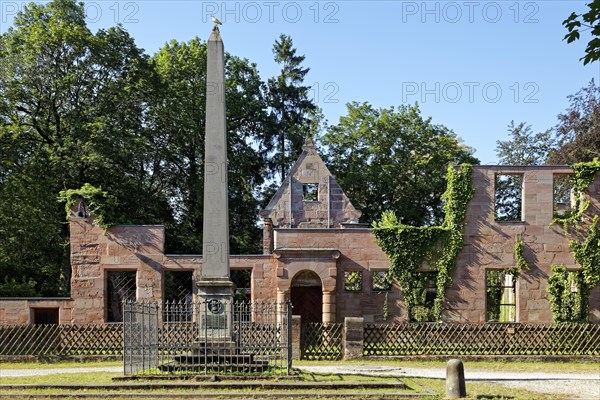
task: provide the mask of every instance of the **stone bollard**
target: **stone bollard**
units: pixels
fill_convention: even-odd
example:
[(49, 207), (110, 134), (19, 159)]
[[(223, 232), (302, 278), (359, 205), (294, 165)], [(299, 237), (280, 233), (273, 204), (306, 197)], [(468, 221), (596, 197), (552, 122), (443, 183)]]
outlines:
[(453, 359), (448, 361), (446, 371), (446, 398), (462, 398), (466, 397), (466, 390), (464, 374), (464, 367), (462, 361), (459, 359)]

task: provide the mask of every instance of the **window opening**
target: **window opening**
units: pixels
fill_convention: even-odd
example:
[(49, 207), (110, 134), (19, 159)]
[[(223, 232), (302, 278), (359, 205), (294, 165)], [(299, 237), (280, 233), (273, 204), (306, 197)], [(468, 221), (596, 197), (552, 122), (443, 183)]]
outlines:
[(128, 301), (134, 301), (136, 298), (136, 271), (109, 271), (107, 274), (107, 295), (106, 299), (107, 303), (107, 322), (123, 322), (123, 302)]
[(311, 183), (307, 184), (303, 184), (303, 200), (306, 201), (318, 201), (318, 183)]
[(512, 274), (503, 270), (488, 270), (486, 273), (486, 298), (487, 320), (491, 322), (516, 322), (516, 299), (515, 280)]
[(344, 271), (344, 287), (346, 291), (357, 292), (362, 290), (362, 271)]
[(515, 174), (497, 174), (495, 180), (495, 217), (496, 221), (522, 221), (522, 194), (523, 176)]
[(33, 324), (59, 324), (59, 308), (33, 308)]
[(387, 291), (391, 290), (392, 286), (391, 280), (387, 276), (387, 271), (373, 271), (373, 280), (372, 291)]

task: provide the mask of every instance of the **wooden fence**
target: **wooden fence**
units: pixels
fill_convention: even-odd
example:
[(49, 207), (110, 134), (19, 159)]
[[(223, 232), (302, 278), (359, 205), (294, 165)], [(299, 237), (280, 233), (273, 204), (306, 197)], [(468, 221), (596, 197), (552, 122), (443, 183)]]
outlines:
[(364, 327), (364, 356), (454, 355), (517, 355), (521, 356), (532, 355), (583, 355), (596, 356), (600, 355), (600, 324), (507, 324), (503, 323), (489, 324), (412, 323), (391, 325), (385, 324), (369, 324)]
[[(524, 324), (466, 324), (412, 323), (408, 324), (365, 324), (364, 329), (364, 356), (462, 355), (571, 355), (600, 356), (600, 324), (548, 324), (544, 325)], [(0, 326), (0, 355), (121, 355), (123, 351), (123, 329), (121, 323), (94, 325), (34, 325)], [(340, 359), (343, 353), (344, 334), (343, 323), (332, 324), (302, 325), (301, 356), (307, 359)], [(165, 324), (161, 329), (161, 335), (171, 336), (172, 341), (181, 340), (181, 336), (193, 335), (196, 329), (189, 326), (194, 324)]]
[(81, 325), (24, 325), (0, 326), (0, 355), (54, 355), (58, 356), (71, 355), (118, 355), (123, 353), (123, 333), (122, 324), (117, 323), (113, 324)]

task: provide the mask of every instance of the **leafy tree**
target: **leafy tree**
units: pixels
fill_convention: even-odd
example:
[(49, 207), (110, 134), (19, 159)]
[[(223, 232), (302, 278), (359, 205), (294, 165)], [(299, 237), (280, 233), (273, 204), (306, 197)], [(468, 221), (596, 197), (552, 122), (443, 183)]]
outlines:
[(558, 148), (551, 152), (548, 162), (555, 164), (570, 164), (591, 161), (600, 154), (600, 88), (592, 79), (588, 85), (573, 95), (568, 96), (570, 104), (566, 111), (558, 116), (559, 122), (556, 128), (556, 134), (558, 142)]
[(501, 164), (514, 165), (540, 165), (544, 163), (549, 153), (553, 147), (552, 129), (534, 134), (531, 129), (531, 125), (526, 125), (524, 121), (516, 125), (514, 121), (511, 121), (508, 128), (510, 139), (506, 141), (497, 141), (496, 152)]
[(276, 121), (271, 138), (271, 142), (275, 147), (274, 163), (279, 171), (282, 183), (287, 172), (301, 152), (302, 145), (309, 136), (315, 125), (313, 121), (318, 113), (316, 105), (309, 98), (310, 87), (303, 84), (306, 75), (310, 69), (302, 66), (305, 56), (296, 54), (291, 37), (281, 34), (278, 42), (276, 39), (273, 50), (276, 62), (282, 66), (280, 76), (269, 79), (268, 83), (269, 91), (269, 103)]
[(372, 221), (380, 217), (383, 211), (393, 210), (403, 224), (430, 225), (441, 222), (443, 215), (441, 197), (446, 187), (446, 170), (449, 163), (475, 163), (479, 161), (471, 155), (472, 150), (461, 144), (456, 135), (445, 126), (432, 124), (431, 118), (424, 119), (418, 106), (403, 105), (398, 108), (374, 109), (369, 103), (347, 103), (348, 114), (341, 117), (338, 124), (330, 127), (321, 140), (327, 151), (326, 157), (329, 167), (355, 206), (362, 210), (364, 221)]
[(132, 222), (167, 216), (164, 212), (165, 198), (146, 191), (147, 175), (144, 156), (147, 140), (142, 117), (144, 110), (144, 81), (149, 73), (147, 59), (128, 34), (119, 27), (91, 33), (86, 25), (83, 5), (70, 0), (58, 0), (42, 5), (32, 3), (16, 16), (13, 27), (0, 36), (0, 141), (0, 151), (3, 155), (0, 166), (0, 282), (6, 282), (8, 277), (17, 276), (25, 282), (34, 281), (36, 293), (40, 295), (65, 294), (70, 270), (68, 264), (67, 228), (64, 211), (55, 199), (61, 190), (81, 187), (86, 181), (100, 187), (127, 201), (123, 203), (123, 213), (129, 216)]
[[(160, 176), (164, 182), (162, 186), (170, 198), (176, 219), (172, 228), (168, 230), (168, 249), (172, 252), (198, 253), (202, 251), (203, 180), (206, 85), (206, 44), (196, 37), (187, 43), (172, 41), (159, 50), (152, 60), (159, 77), (151, 104), (150, 119), (156, 151), (154, 169), (161, 171)], [(259, 251), (260, 235), (256, 223), (258, 200), (255, 195), (255, 188), (263, 183), (266, 159), (264, 138), (260, 136), (269, 122), (265, 97), (266, 87), (260, 79), (256, 66), (248, 61), (226, 54), (226, 87), (229, 171), (231, 253)]]
[(573, 12), (567, 19), (563, 21), (563, 25), (567, 28), (568, 32), (564, 38), (569, 44), (580, 38), (580, 33), (589, 30), (592, 38), (588, 43), (585, 51), (585, 55), (579, 60), (583, 60), (584, 65), (597, 60), (600, 59), (600, 0), (592, 0), (586, 5), (590, 8), (587, 12), (579, 14)]

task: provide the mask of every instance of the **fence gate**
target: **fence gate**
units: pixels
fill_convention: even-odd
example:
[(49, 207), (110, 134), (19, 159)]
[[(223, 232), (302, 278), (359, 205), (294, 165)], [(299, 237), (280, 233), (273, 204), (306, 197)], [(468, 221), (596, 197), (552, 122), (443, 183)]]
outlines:
[(300, 343), (301, 351), (301, 358), (305, 360), (340, 360), (343, 356), (343, 323), (305, 322), (301, 324), (301, 339)]
[(124, 307), (123, 340), (124, 364), (124, 374), (135, 374), (140, 371), (151, 370), (155, 369), (158, 365), (159, 357), (159, 335), (158, 331), (159, 325), (159, 308), (157, 303), (145, 303), (125, 302)]

